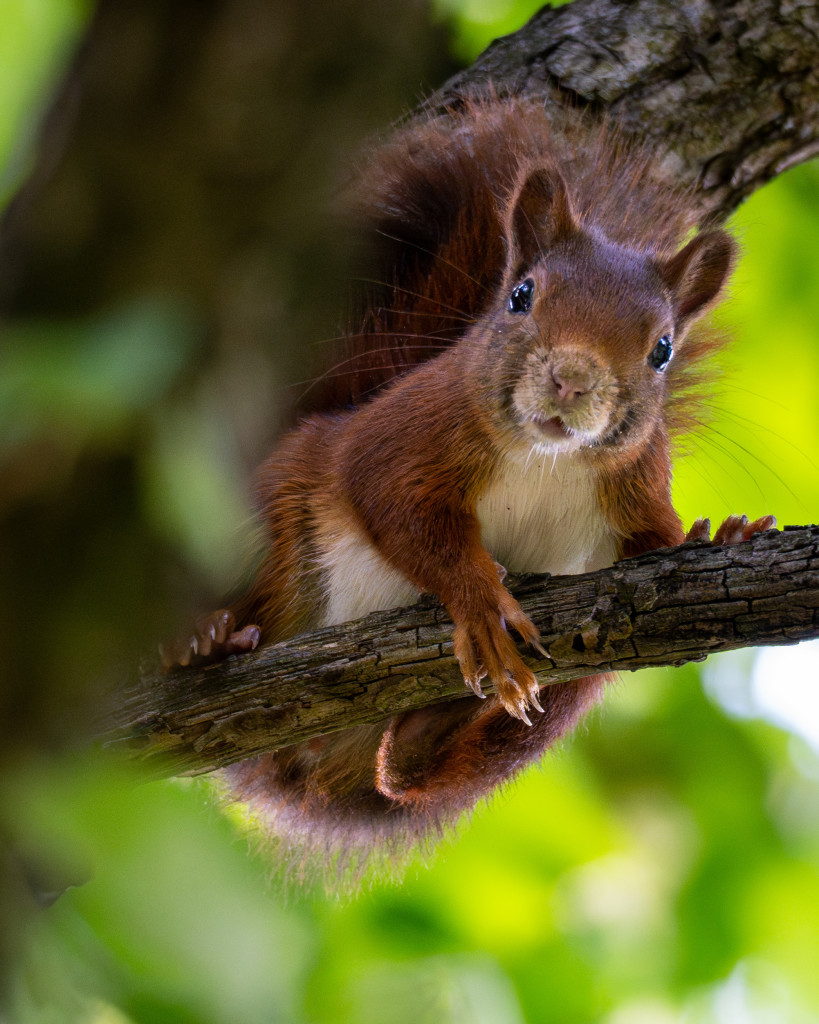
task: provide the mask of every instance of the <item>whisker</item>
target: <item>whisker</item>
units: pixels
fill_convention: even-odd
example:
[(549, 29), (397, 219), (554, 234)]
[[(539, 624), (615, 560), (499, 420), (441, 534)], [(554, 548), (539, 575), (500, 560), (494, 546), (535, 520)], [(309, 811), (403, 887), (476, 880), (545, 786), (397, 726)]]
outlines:
[[(347, 333), (310, 342), (313, 347), (350, 342), (363, 341), (375, 338), (408, 338), (412, 339), (427, 338), (442, 338), (446, 340), (451, 340), (450, 335), (456, 338), (463, 333), (460, 327), (443, 327), (434, 332), (416, 333), (400, 330), (388, 330), (380, 331)], [(374, 351), (369, 348), (365, 351)]]
[(760, 402), (767, 402), (775, 408), (784, 411), (790, 411), (788, 406), (781, 402), (776, 400), (769, 395), (764, 393), (760, 393), (728, 380), (719, 379), (719, 390), (722, 391), (730, 390), (751, 397)]
[[(718, 451), (740, 468), (753, 483), (761, 498), (765, 499), (765, 494), (757, 478), (748, 466), (733, 453), (729, 450), (728, 445), (732, 445), (754, 462), (766, 470), (789, 495), (797, 502), (802, 505), (801, 500), (781, 475), (768, 464), (754, 451), (748, 448), (729, 435), (725, 434), (707, 423), (698, 422), (698, 433), (694, 435), (695, 441), (709, 444), (714, 450)], [(714, 437), (720, 437), (725, 444), (718, 442)]]
[[(700, 464), (696, 460), (692, 460), (689, 464), (695, 473), (709, 487), (715, 492), (717, 496), (726, 506), (730, 505), (730, 501), (727, 496), (716, 482), (712, 475), (706, 472), (705, 467)], [(709, 459), (713, 462), (715, 466), (719, 466), (717, 460), (704, 451), (700, 450), (699, 454), (704, 458)], [(700, 449), (700, 441), (698, 440), (695, 447)]]
[[(713, 452), (717, 452), (736, 466), (752, 481), (759, 492), (760, 496), (764, 496), (754, 475), (745, 463), (723, 443), (719, 439), (726, 440), (725, 436), (705, 425), (701, 425), (701, 429), (694, 438), (694, 444), (700, 451), (702, 455), (711, 459), (719, 467), (719, 462), (714, 455), (703, 450), (705, 445)], [(709, 432), (717, 436), (708, 436)]]
[(436, 353), (444, 351), (447, 347), (446, 345), (431, 343), (427, 345), (415, 345), (403, 346), (399, 349), (392, 346), (383, 346), (359, 352), (339, 361), (317, 376), (300, 381), (291, 382), (288, 386), (292, 388), (305, 385), (313, 386), (323, 380), (344, 376), (349, 370), (342, 369), (359, 361), (363, 362), (362, 370), (381, 369), (389, 369), (393, 364), (386, 362), (379, 366), (374, 366), (370, 360), (370, 357), (378, 354), (420, 351)]
[(415, 249), (448, 266), (476, 285), (483, 291), (488, 291), (487, 286), (475, 278), (461, 267), (442, 256), (442, 255), (415, 243), (391, 234), (379, 228), (376, 233), (383, 237)]
[(394, 307), (382, 306), (377, 309), (377, 313), (390, 314), (398, 317), (407, 316), (424, 317), (445, 320), (450, 320), (469, 325), (476, 323), (476, 318), (470, 317), (463, 314), (458, 315), (442, 313), (438, 311), (432, 312), (424, 310), (404, 309)]
[[(349, 369), (335, 371), (330, 370), (317, 377), (297, 382), (287, 385), (288, 388), (293, 388), (307, 385), (307, 389), (303, 392), (302, 397), (307, 394), (311, 388), (320, 383), (345, 377), (351, 373)], [(363, 369), (367, 371), (379, 371), (396, 370), (395, 364), (390, 362), (386, 362), (379, 364), (373, 364), (368, 361)], [(409, 366), (407, 370), (415, 368)]]
[(391, 289), (401, 294), (431, 302), (440, 308), (463, 317), (465, 322), (474, 323), (474, 319), (470, 318), (468, 314), (458, 307), (452, 306), (419, 292), (413, 291), (404, 287), (375, 279), (367, 278), (356, 278), (355, 280), (361, 283), (367, 283)]
[(765, 437), (770, 436), (789, 448), (796, 454), (803, 458), (814, 471), (819, 472), (819, 466), (810, 457), (807, 452), (789, 438), (751, 418), (747, 417), (723, 407), (717, 410), (719, 414), (733, 420), (741, 425), (749, 426), (759, 433), (759, 442), (774, 455), (774, 450), (770, 445), (766, 444)]

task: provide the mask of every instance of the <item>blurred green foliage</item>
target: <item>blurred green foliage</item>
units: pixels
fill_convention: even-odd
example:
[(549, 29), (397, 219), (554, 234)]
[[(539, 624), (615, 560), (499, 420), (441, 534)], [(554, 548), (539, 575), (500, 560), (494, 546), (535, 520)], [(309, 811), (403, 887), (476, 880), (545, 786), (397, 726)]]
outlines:
[[(533, 15), (545, 5), (531, 0), (432, 0), (431, 8), (440, 17), (447, 20), (453, 28), (453, 52), (465, 63), (470, 63), (495, 39), (516, 31)], [(568, 0), (555, 0), (549, 6), (556, 7), (561, 6)]]
[[(646, 672), (623, 681), (583, 729), (522, 780), (481, 809), (425, 863), (418, 859), (401, 885), (375, 879), (356, 899), (295, 892), (278, 877), (265, 850), (216, 805), (206, 782), (146, 782), (90, 753), (21, 762), (0, 778), (1, 827), (13, 851), (18, 903), (30, 911), (16, 949), (8, 996), (8, 1024), (250, 1024), (279, 1021), (300, 1024), (591, 1024), (806, 1024), (819, 1016), (819, 980), (814, 965), (819, 916), (819, 756), (806, 743), (760, 719), (749, 680), (754, 655), (711, 661), (706, 690), (696, 669)], [(241, 486), (224, 454), (212, 407), (164, 399), (196, 350), (195, 327), (179, 309), (147, 300), (91, 322), (13, 328), (4, 335), (0, 363), (0, 455), (48, 439), (51, 459), (71, 465), (89, 444), (115, 449), (136, 432), (142, 437), (142, 506), (166, 534), (204, 564), (227, 544), (242, 514)], [(819, 351), (815, 331), (819, 299), (819, 166), (797, 168), (756, 196), (734, 218), (745, 252), (723, 320), (737, 334), (715, 402), (715, 419), (680, 463), (674, 491), (683, 516), (776, 512), (782, 522), (810, 522), (819, 510)], [(0, 107), (0, 149), (8, 183), (42, 95), (81, 24), (82, 4), (1, 1), (0, 44), (4, 102)], [(86, 880), (46, 908), (33, 909), (31, 893)], [(477, 45), (462, 26), (481, 20), (474, 3), (460, 16), (462, 53)], [(507, 21), (484, 30), (493, 36), (523, 21), (519, 5), (510, 5)], [(732, 717), (718, 701), (745, 709)]]
[(88, 14), (91, 0), (37, 0), (31, 3), (20, 0), (0, 0), (0, 94), (3, 98), (0, 109), (0, 201), (5, 201), (29, 168), (31, 154), (42, 105), (72, 50), (72, 45)]
[(739, 508), (755, 517), (773, 509), (780, 523), (801, 523), (815, 520), (819, 497), (819, 355), (815, 329), (819, 307), (816, 232), (819, 227), (819, 165), (815, 161), (795, 169), (751, 198), (735, 215), (731, 224), (744, 253), (733, 279), (731, 300), (721, 307), (720, 320), (736, 339), (723, 359), (723, 374), (714, 391), (714, 418), (688, 446), (697, 456), (679, 462), (675, 491), (676, 504), (685, 520), (707, 512), (715, 520)]

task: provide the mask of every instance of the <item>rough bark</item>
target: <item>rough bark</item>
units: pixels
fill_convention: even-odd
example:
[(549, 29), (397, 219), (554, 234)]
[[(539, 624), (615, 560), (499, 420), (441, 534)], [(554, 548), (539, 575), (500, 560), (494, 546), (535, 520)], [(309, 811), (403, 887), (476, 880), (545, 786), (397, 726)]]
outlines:
[[(251, 755), (357, 724), (380, 721), (392, 714), (463, 694), (464, 682), (452, 653), (451, 625), (441, 607), (429, 599), (412, 608), (373, 614), (355, 624), (323, 629), (201, 670), (182, 670), (168, 677), (149, 672), (128, 691), (117, 695), (117, 706), (101, 729), (104, 744), (140, 760), (151, 773), (207, 772)], [(522, 576), (512, 590), (540, 630), (552, 659), (531, 661), (543, 685), (605, 670), (632, 670), (653, 665), (678, 665), (703, 659), (708, 653), (764, 644), (788, 644), (819, 636), (819, 526), (762, 534), (732, 549), (695, 543), (651, 553), (594, 573), (569, 577)]]
[(723, 220), (753, 191), (784, 170), (819, 153), (819, 7), (815, 3), (756, 0), (681, 2), (674, 0), (577, 0), (558, 9), (544, 8), (519, 32), (493, 43), (468, 71), (454, 77), (433, 100), (439, 103), (453, 102), (468, 91), (492, 89), (544, 94), (548, 102), (567, 102), (606, 115), (673, 155), (667, 169), (677, 182), (697, 187), (704, 213), (711, 220)]

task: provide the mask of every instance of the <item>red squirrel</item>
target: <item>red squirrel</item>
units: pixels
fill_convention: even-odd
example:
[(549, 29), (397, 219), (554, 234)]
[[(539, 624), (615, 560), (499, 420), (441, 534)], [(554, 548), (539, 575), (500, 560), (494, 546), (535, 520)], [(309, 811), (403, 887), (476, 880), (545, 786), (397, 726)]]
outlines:
[[(235, 606), (201, 620), (195, 633), (165, 655), (168, 665), (212, 659), (386, 608), (413, 603), (423, 591), (437, 596), (453, 618), (453, 647), (472, 695), (265, 754), (226, 769), (228, 787), (297, 849), (322, 848), (342, 857), (365, 858), (375, 848), (397, 849), (438, 830), (534, 760), (600, 698), (604, 676), (540, 688), (512, 635), (539, 649), (538, 632), (503, 584), (504, 572), (582, 573), (690, 537), (708, 539), (708, 523), (700, 520), (686, 536), (670, 500), (670, 437), (693, 423), (704, 361), (720, 342), (693, 325), (718, 300), (731, 271), (736, 248), (728, 233), (711, 229), (689, 238), (699, 219), (695, 196), (663, 184), (656, 160), (612, 129), (569, 118), (559, 131), (536, 100), (493, 98), (409, 123), (367, 159), (350, 194), (355, 216), (377, 246), (378, 270), (341, 360), (300, 424), (284, 436), (259, 474), (258, 499), (267, 535), (267, 550), (254, 585)], [(735, 542), (775, 523), (730, 517), (715, 535), (714, 543)], [(482, 681), (491, 682), (495, 693), (483, 701)]]

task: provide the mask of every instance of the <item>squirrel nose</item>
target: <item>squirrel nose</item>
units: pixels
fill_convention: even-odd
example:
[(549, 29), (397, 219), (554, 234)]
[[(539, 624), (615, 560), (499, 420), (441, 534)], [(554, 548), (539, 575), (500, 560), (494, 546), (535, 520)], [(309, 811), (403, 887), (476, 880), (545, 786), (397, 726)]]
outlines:
[(569, 404), (589, 391), (588, 382), (573, 376), (569, 373), (553, 369), (550, 374), (556, 390), (556, 397), (559, 402)]

